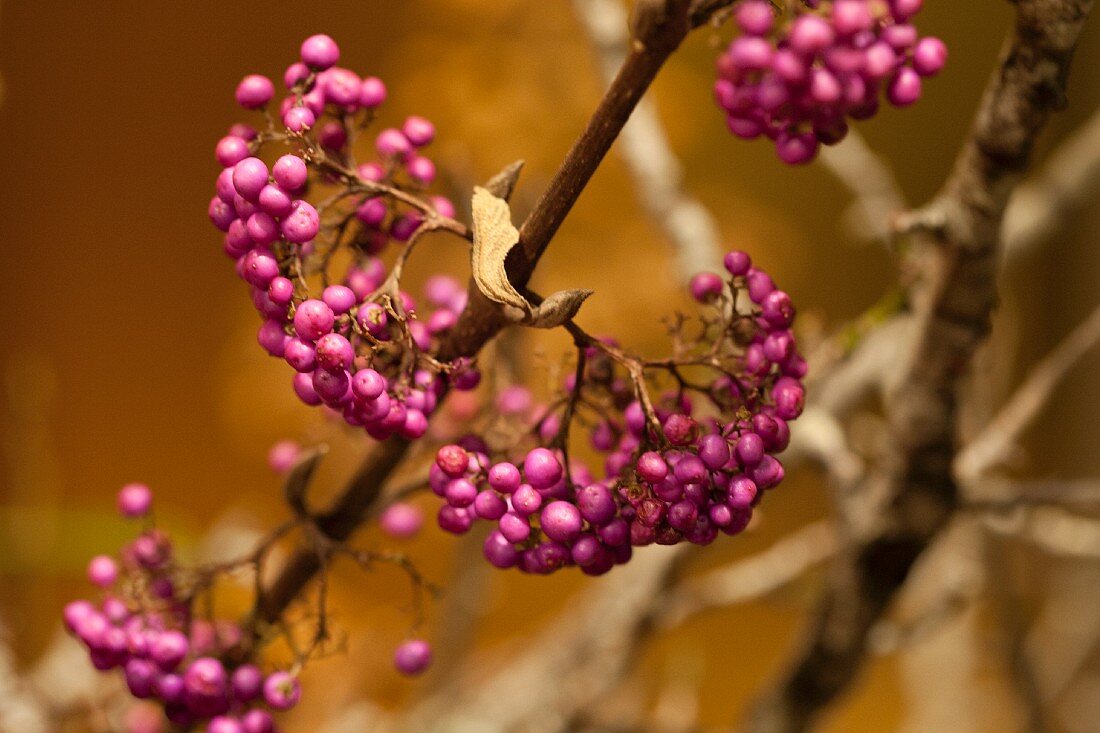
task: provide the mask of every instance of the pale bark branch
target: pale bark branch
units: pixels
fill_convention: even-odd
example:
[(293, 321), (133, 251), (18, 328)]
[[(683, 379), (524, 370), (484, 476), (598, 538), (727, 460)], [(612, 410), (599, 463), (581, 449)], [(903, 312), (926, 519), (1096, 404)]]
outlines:
[(839, 145), (824, 147), (819, 157), (821, 162), (853, 195), (853, 201), (844, 218), (846, 226), (861, 239), (887, 242), (893, 234), (892, 221), (894, 216), (904, 211), (907, 205), (895, 175), (885, 161), (871, 149), (864, 138), (853, 128)]
[(1100, 559), (1100, 519), (1075, 514), (1062, 507), (1051, 506), (1021, 506), (1010, 512), (983, 515), (983, 525), (995, 533), (1020, 539), (1049, 554), (1063, 558), (1095, 561)]
[(1016, 507), (1034, 505), (1087, 506), (1100, 505), (1100, 479), (1084, 478), (1085, 479), (982, 480), (966, 487), (961, 508), (975, 511), (998, 512), (1012, 512)]
[(996, 297), (995, 278), (1001, 222), (1010, 196), (1027, 165), (1036, 139), (1052, 111), (1064, 105), (1064, 87), (1077, 38), (1092, 4), (1089, 0), (1021, 0), (1016, 3), (1017, 22), (983, 98), (971, 133), (943, 190), (918, 219), (937, 223), (938, 243), (920, 248), (918, 264), (924, 276), (911, 292), (910, 301), (917, 324), (912, 342), (900, 359), (896, 382), (885, 403), (893, 452), (859, 492), (868, 499), (864, 511), (846, 516), (849, 543), (842, 548), (818, 613), (789, 667), (751, 709), (746, 728), (754, 733), (806, 730), (819, 712), (847, 687), (863, 664), (869, 632), (904, 583), (915, 561), (948, 523), (957, 505), (957, 490), (950, 466), (955, 453), (956, 381), (987, 334)]
[(579, 714), (618, 684), (632, 662), (648, 626), (652, 624), (658, 598), (670, 584), (688, 546), (642, 548), (628, 565), (595, 582), (569, 604), (568, 611), (546, 626), (536, 637), (523, 639), (521, 654), (508, 654), (470, 666), (462, 676), (457, 674), (430, 698), (411, 710), (400, 729), (427, 733), (475, 730), (491, 733), (511, 731), (564, 731)]
[(805, 526), (780, 539), (767, 549), (734, 562), (724, 567), (704, 573), (684, 581), (670, 590), (658, 616), (657, 623), (662, 627), (675, 627), (702, 613), (758, 599), (784, 587), (833, 556), (837, 548), (836, 530), (832, 523), (822, 520)]
[(1100, 187), (1100, 111), (1097, 111), (1051, 154), (1040, 171), (1017, 189), (1013, 196), (1003, 224), (1004, 253), (1005, 259), (1016, 259), (1032, 251), (1064, 229), (1068, 216), (1095, 201)]
[(961, 481), (973, 481), (1010, 459), (1024, 431), (1037, 419), (1069, 372), (1100, 342), (1100, 307), (1098, 307), (1044, 358), (1032, 370), (1017, 390), (978, 436), (968, 443), (955, 459), (955, 472)]

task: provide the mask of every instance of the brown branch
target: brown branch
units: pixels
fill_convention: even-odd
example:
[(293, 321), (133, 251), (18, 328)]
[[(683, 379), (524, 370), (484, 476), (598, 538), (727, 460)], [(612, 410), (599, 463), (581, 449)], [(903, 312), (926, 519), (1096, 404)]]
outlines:
[(1051, 112), (1063, 106), (1069, 63), (1092, 0), (1019, 0), (1016, 26), (986, 91), (969, 138), (944, 189), (918, 220), (942, 223), (937, 244), (920, 252), (924, 278), (911, 294), (917, 328), (886, 405), (893, 453), (856, 494), (869, 498), (870, 510), (846, 515), (849, 541), (841, 552), (807, 638), (780, 679), (751, 709), (745, 728), (754, 733), (805, 730), (819, 711), (845, 690), (862, 666), (869, 632), (904, 583), (915, 561), (947, 524), (955, 509), (957, 489), (951, 473), (956, 412), (955, 383), (986, 336), (996, 295), (994, 278), (1002, 219), (1010, 195), (1027, 166), (1034, 143)]
[[(719, 268), (722, 255), (717, 225), (711, 212), (684, 188), (682, 167), (671, 147), (653, 100), (643, 99), (623, 129), (619, 141), (619, 151), (633, 180), (637, 195), (643, 207), (661, 229), (676, 253), (680, 278), (686, 283), (698, 271)], [(575, 13), (596, 51), (603, 76), (609, 84), (629, 52), (630, 44), (626, 11), (620, 0), (574, 0)]]
[[(395, 436), (380, 444), (363, 463), (349, 481), (342, 493), (325, 512), (315, 517), (314, 521), (317, 529), (324, 537), (334, 542), (345, 542), (360, 525), (369, 508), (378, 497), (387, 479), (404, 457), (410, 445), (408, 441)], [(256, 599), (256, 614), (258, 618), (269, 623), (276, 620), (321, 568), (322, 557), (315, 547), (300, 547), (288, 560), (277, 576)]]
[(586, 128), (565, 159), (520, 230), (519, 256), (515, 268), (508, 273), (516, 285), (526, 285), (534, 266), (594, 173), (665, 61), (679, 46), (690, 30), (687, 17), (688, 0), (640, 0), (636, 4), (632, 43), (630, 51)]
[[(641, 0), (636, 4), (633, 44), (626, 60), (585, 128), (520, 230), (520, 245), (515, 248), (516, 256), (510, 259), (508, 274), (514, 284), (525, 286), (545, 249), (667, 58), (676, 50), (690, 29), (687, 20), (688, 0)], [(316, 519), (316, 527), (323, 537), (336, 542), (346, 541), (360, 525), (388, 478), (407, 453), (410, 442), (396, 437), (385, 441), (368, 457), (330, 508)], [(498, 306), (485, 298), (471, 280), (468, 306), (440, 350), (439, 361), (474, 355), (506, 325)], [(320, 557), (314, 548), (302, 547), (292, 556), (276, 578), (256, 600), (258, 617), (269, 622), (276, 619), (320, 569)]]

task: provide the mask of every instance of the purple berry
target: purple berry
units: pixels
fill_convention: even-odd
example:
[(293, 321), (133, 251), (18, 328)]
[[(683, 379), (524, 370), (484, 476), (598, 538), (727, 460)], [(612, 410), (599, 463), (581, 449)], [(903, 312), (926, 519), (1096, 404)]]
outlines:
[(139, 518), (147, 515), (152, 507), (152, 493), (146, 484), (139, 483), (131, 483), (122, 487), (118, 494), (117, 501), (118, 509), (121, 515), (128, 518)]
[(95, 585), (102, 588), (107, 588), (113, 586), (118, 577), (118, 566), (114, 559), (105, 555), (100, 555), (92, 558), (87, 569), (87, 575), (90, 581)]
[(375, 77), (367, 77), (362, 80), (359, 97), (359, 104), (363, 107), (369, 109), (374, 109), (381, 105), (385, 100), (387, 95), (387, 91), (383, 82), (379, 79)]
[(236, 89), (235, 96), (237, 103), (247, 109), (257, 109), (263, 107), (273, 98), (275, 90), (272, 82), (267, 76), (252, 74), (243, 78)]
[(582, 528), (582, 515), (575, 505), (564, 501), (553, 501), (541, 510), (540, 521), (542, 531), (551, 539), (559, 542), (568, 543), (573, 541), (578, 535)]
[(301, 690), (298, 678), (284, 671), (277, 671), (268, 676), (265, 680), (263, 686), (263, 696), (268, 705), (277, 710), (286, 710), (292, 708), (299, 700), (301, 696)]
[(300, 338), (306, 341), (314, 341), (331, 332), (335, 321), (335, 315), (330, 307), (321, 300), (311, 299), (301, 303), (296, 310), (293, 321), (295, 330)]
[(405, 642), (398, 646), (394, 654), (394, 664), (398, 671), (409, 676), (415, 676), (424, 672), (430, 664), (432, 659), (432, 652), (430, 644), (426, 641), (418, 639), (413, 639)]
[(318, 213), (314, 207), (306, 201), (300, 199), (292, 202), (291, 207), (291, 212), (281, 223), (281, 230), (284, 237), (292, 243), (302, 244), (310, 241), (318, 234), (320, 227), (320, 222)]
[(219, 164), (226, 168), (230, 168), (251, 155), (247, 141), (237, 136), (227, 136), (220, 139), (215, 148), (215, 156)]
[(318, 34), (309, 37), (302, 43), (300, 51), (301, 61), (309, 67), (315, 70), (325, 70), (335, 65), (340, 57), (340, 51), (338, 45), (329, 35)]
[(404, 502), (395, 502), (386, 508), (379, 517), (379, 527), (389, 536), (398, 539), (405, 539), (413, 537), (419, 532), (424, 520), (423, 513), (416, 505)]
[(301, 190), (308, 179), (308, 169), (304, 160), (296, 155), (287, 154), (280, 157), (272, 167), (272, 174), (276, 183), (283, 189), (289, 192), (295, 192)]
[(524, 475), (527, 481), (536, 489), (548, 489), (562, 479), (563, 469), (555, 454), (546, 448), (536, 448), (529, 452), (524, 461)]
[(285, 127), (292, 132), (301, 133), (313, 127), (316, 121), (315, 115), (309, 108), (302, 106), (293, 107), (285, 112), (283, 116), (283, 122)]
[(234, 188), (239, 195), (246, 200), (252, 202), (257, 201), (261, 191), (268, 182), (268, 168), (258, 157), (248, 157), (237, 163), (233, 168), (232, 180)]
[(936, 75), (945, 66), (948, 54), (947, 48), (943, 41), (934, 37), (926, 37), (918, 41), (913, 51), (912, 64), (915, 71), (922, 77), (928, 77)]

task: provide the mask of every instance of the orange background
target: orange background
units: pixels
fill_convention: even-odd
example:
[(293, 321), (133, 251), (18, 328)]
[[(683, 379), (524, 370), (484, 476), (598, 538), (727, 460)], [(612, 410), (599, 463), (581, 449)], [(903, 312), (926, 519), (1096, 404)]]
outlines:
[[(384, 78), (391, 92), (382, 121), (396, 123), (412, 112), (430, 117), (440, 130), (430, 154), (447, 174), (438, 189), (456, 195), (518, 157), (529, 162), (515, 202), (518, 217), (528, 209), (600, 97), (594, 59), (565, 1), (453, 0), (338, 2), (4, 2), (0, 5), (0, 207), (0, 250), (3, 254), (0, 422), (0, 607), (21, 660), (29, 661), (47, 644), (63, 601), (90, 591), (81, 573), (89, 555), (114, 549), (131, 530), (112, 514), (114, 492), (126, 481), (141, 480), (155, 488), (160, 516), (192, 548), (210, 525), (231, 515), (264, 527), (285, 518), (277, 480), (266, 467), (266, 449), (277, 439), (326, 440), (335, 446), (320, 482), (333, 487), (363, 446), (296, 402), (285, 365), (264, 356), (254, 342), (255, 315), (205, 213), (217, 171), (212, 145), (240, 115), (231, 96), (240, 76), (257, 71), (279, 79), (304, 36), (327, 31), (343, 46), (342, 66)], [(895, 276), (891, 257), (876, 246), (854, 243), (838, 223), (849, 196), (821, 166), (785, 169), (767, 145), (733, 140), (711, 100), (712, 64), (721, 33), (696, 33), (658, 79), (653, 92), (692, 189), (716, 215), (726, 242), (748, 250), (792, 293), (806, 316), (836, 327), (874, 302)], [(674, 284), (668, 246), (640, 211), (624, 167), (612, 154), (562, 229), (535, 281), (540, 290), (587, 286), (597, 291), (580, 318), (591, 332), (614, 332), (640, 347), (660, 344), (659, 316), (687, 302)], [(1008, 4), (984, 0), (968, 3), (928, 2), (919, 26), (948, 40), (950, 66), (911, 111), (886, 110), (860, 129), (895, 168), (909, 197), (918, 203), (932, 194), (949, 169), (1010, 17)], [(699, 619), (650, 647), (634, 684), (651, 691), (680, 674), (698, 678), (704, 723), (730, 721), (781, 660), (813, 594), (809, 581), (771, 600)], [(418, 689), (390, 671), (389, 651), (407, 630), (405, 581), (389, 569), (366, 576), (345, 567), (332, 582), (334, 616), (351, 637), (348, 657), (319, 661), (307, 673), (305, 702), (291, 730), (309, 730), (306, 719), (355, 692), (390, 707)], [(1031, 363), (1095, 305), (1100, 261), (1093, 246), (1100, 210), (1092, 205), (1051, 247), (1006, 273), (999, 334), (1019, 334), (1021, 363)], [(1093, 416), (1100, 397), (1095, 354), (1069, 380), (1029, 439), (1025, 473), (1082, 476), (1100, 471)], [(484, 602), (489, 617), (477, 642), (519, 638), (554, 613), (578, 579), (567, 573), (548, 579), (494, 574)], [(707, 566), (763, 547), (785, 530), (829, 511), (820, 477), (803, 470), (769, 500), (761, 532), (744, 540), (719, 542), (702, 557)], [(831, 730), (878, 731), (894, 727), (903, 712), (893, 661), (878, 661), (832, 719)], [(1070, 86), (1071, 108), (1052, 123), (1042, 149), (1065, 135), (1100, 102), (1100, 34), (1086, 32)], [(429, 576), (444, 583), (457, 540), (431, 529), (407, 547)], [(440, 255), (413, 261), (414, 278), (433, 260), (465, 276), (460, 248), (441, 245)], [(528, 372), (534, 377), (558, 356), (548, 352)]]

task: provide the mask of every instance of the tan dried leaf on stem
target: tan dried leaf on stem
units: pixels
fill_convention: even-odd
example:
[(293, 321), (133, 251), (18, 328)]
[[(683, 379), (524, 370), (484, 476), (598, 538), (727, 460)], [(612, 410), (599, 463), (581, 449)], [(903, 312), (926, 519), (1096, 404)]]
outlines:
[(555, 328), (570, 320), (577, 312), (584, 301), (592, 294), (592, 290), (566, 290), (553, 293), (536, 307), (516, 290), (509, 279), (505, 262), (508, 254), (519, 241), (519, 232), (512, 223), (510, 209), (506, 201), (484, 188), (475, 187), (472, 203), (473, 227), (473, 242), (471, 266), (473, 277), (478, 287), (487, 298), (505, 307), (505, 314), (509, 319), (537, 328)]

